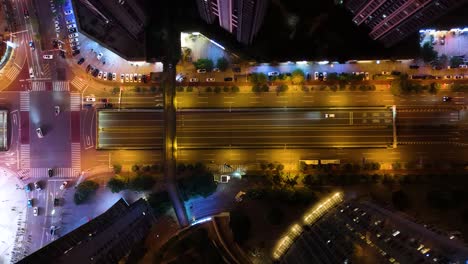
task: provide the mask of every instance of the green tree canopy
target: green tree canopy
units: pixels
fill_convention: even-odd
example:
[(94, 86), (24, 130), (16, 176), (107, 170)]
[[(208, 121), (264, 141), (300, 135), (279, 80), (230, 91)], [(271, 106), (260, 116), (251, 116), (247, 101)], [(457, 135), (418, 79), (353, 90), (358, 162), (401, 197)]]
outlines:
[(250, 236), (251, 224), (250, 218), (242, 211), (238, 210), (237, 210), (230, 212), (230, 220), (229, 225), (233, 233), (234, 239), (238, 244), (242, 245), (249, 237)]
[(150, 190), (154, 185), (155, 184), (155, 180), (152, 176), (148, 175), (137, 175), (136, 177), (131, 180), (129, 184), (129, 188), (136, 191)]
[(92, 195), (94, 195), (99, 186), (96, 182), (90, 180), (86, 180), (79, 184), (76, 189), (74, 196), (74, 203), (78, 205), (83, 203), (89, 200)]
[(214, 65), (212, 60), (211, 59), (203, 58), (198, 60), (193, 63), (196, 68), (199, 69), (206, 69), (207, 71), (211, 71), (213, 69)]
[(148, 202), (151, 207), (152, 207), (153, 211), (157, 216), (165, 214), (167, 211), (172, 206), (171, 201), (167, 192), (166, 191), (162, 191), (162, 192), (151, 193), (148, 198)]
[(263, 73), (251, 73), (249, 79), (252, 84), (260, 86), (267, 83), (268, 80), (266, 75)]
[(429, 62), (433, 61), (437, 58), (438, 54), (437, 53), (430, 42), (425, 42), (422, 47), (421, 50), (421, 55), (424, 62)]
[(305, 75), (303, 71), (301, 69), (297, 69), (292, 72), (292, 76), (291, 80), (293, 84), (301, 84), (303, 83), (305, 79)]
[(218, 69), (219, 68), (221, 71), (225, 71), (228, 68), (229, 64), (229, 63), (227, 59), (223, 57), (219, 58), (218, 57), (216, 65)]
[(107, 186), (111, 191), (113, 193), (118, 193), (126, 188), (126, 183), (124, 179), (120, 179), (122, 178), (116, 176), (112, 178), (108, 181)]
[(460, 64), (463, 64), (463, 58), (462, 58), (458, 56), (454, 56), (450, 58), (450, 66), (453, 68), (458, 68)]
[(204, 171), (196, 171), (191, 175), (187, 177), (183, 178), (178, 181), (178, 185), (181, 191), (184, 200), (186, 201), (194, 197), (200, 196), (205, 197), (209, 196), (216, 191), (217, 184), (214, 181), (213, 176), (210, 172)]

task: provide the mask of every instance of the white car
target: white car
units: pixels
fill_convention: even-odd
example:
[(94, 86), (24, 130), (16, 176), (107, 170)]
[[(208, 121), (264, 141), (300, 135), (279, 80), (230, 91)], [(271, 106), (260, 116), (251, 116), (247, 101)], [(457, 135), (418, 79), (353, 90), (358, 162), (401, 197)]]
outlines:
[(108, 73), (107, 72), (103, 72), (103, 79), (106, 80), (107, 80), (108, 76)]
[(34, 207), (33, 210), (33, 214), (34, 216), (38, 216), (38, 207)]
[(30, 78), (35, 78), (34, 72), (32, 67), (30, 67), (29, 70), (29, 74)]
[(100, 60), (102, 58), (103, 54), (104, 53), (100, 53), (97, 55), (97, 59)]
[(215, 78), (206, 78), (206, 81), (209, 82), (215, 82)]
[(116, 73), (112, 73), (112, 80), (115, 81), (116, 81)]
[(79, 39), (77, 38), (69, 38), (69, 40), (71, 43), (74, 42), (79, 43)]
[(72, 20), (66, 20), (66, 24), (71, 24), (76, 22)]
[(268, 72), (268, 76), (279, 76), (279, 72), (274, 71), (272, 72)]
[(129, 77), (129, 82), (133, 82), (133, 74), (130, 74)]
[(65, 16), (66, 15), (69, 15), (73, 13), (73, 11), (71, 10), (68, 10), (64, 11)]
[(37, 133), (38, 138), (43, 138), (44, 137), (42, 132), (41, 128), (37, 128), (36, 131), (36, 135)]
[(64, 190), (67, 185), (68, 182), (66, 181), (64, 181), (60, 187), (60, 190)]
[(314, 72), (314, 80), (318, 80), (319, 78), (319, 73), (318, 72)]
[(382, 71), (381, 74), (384, 75), (390, 75), (391, 73), (387, 71)]
[(66, 26), (68, 27), (66, 28), (71, 29), (72, 28), (76, 28), (76, 24), (70, 24)]
[(49, 59), (47, 60), (53, 59), (53, 55), (43, 55), (43, 59)]
[(198, 79), (196, 78), (191, 78), (190, 77), (189, 82), (198, 82)]
[(71, 33), (73, 34), (69, 34), (69, 38), (74, 38), (78, 37), (78, 33)]
[(206, 69), (199, 69), (198, 68), (197, 73), (206, 73), (207, 72)]
[(101, 79), (102, 79), (103, 72), (101, 70), (98, 75), (98, 78)]
[(86, 101), (84, 102), (95, 102), (96, 101), (96, 97), (95, 99), (94, 95), (89, 95), (91, 96), (86, 96), (84, 100)]
[(325, 118), (335, 118), (335, 114), (325, 114)]
[(125, 82), (129, 82), (129, 74), (127, 74), (129, 73), (125, 74)]

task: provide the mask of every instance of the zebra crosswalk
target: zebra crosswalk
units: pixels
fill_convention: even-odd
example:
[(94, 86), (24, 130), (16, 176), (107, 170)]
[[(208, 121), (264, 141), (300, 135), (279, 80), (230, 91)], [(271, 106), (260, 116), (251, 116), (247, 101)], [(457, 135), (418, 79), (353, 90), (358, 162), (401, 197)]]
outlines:
[(88, 85), (86, 81), (86, 80), (83, 79), (77, 76), (75, 76), (71, 82), (71, 86), (72, 85), (80, 91)]
[(46, 86), (45, 82), (37, 81), (32, 81), (31, 83), (32, 85), (31, 90), (34, 91), (46, 91)]
[(72, 143), (71, 148), (71, 152), (72, 168), (74, 172), (76, 172), (80, 173), (81, 171), (81, 148), (80, 143)]
[(229, 173), (245, 171), (246, 169), (246, 165), (240, 164), (229, 164), (230, 167), (226, 166), (222, 164), (216, 164), (212, 166), (210, 166), (210, 168), (211, 170), (216, 171), (220, 173), (231, 174)]
[(20, 147), (20, 168), (23, 169), (29, 169), (30, 167), (30, 145), (28, 144), (21, 144)]
[(70, 111), (81, 111), (81, 97), (79, 93), (71, 93), (70, 96)]
[(52, 87), (53, 91), (68, 91), (70, 90), (69, 86), (69, 82), (67, 81), (55, 81), (52, 83)]
[[(53, 168), (53, 178), (71, 178), (79, 176), (74, 172), (72, 168)], [(48, 169), (50, 168), (31, 168), (29, 171), (29, 178), (33, 178), (34, 179), (48, 177)]]
[(15, 80), (18, 75), (20, 71), (21, 70), (17, 67), (16, 66), (12, 66), (5, 75), (9, 80)]
[(30, 107), (30, 96), (29, 92), (21, 91), (20, 94), (20, 111), (29, 111)]

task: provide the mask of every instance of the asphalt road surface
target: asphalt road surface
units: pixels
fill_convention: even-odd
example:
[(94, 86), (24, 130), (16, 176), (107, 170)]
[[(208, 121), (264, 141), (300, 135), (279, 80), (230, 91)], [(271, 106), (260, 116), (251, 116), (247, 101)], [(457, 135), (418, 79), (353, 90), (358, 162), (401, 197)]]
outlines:
[[(238, 109), (231, 112), (225, 111), (191, 111), (178, 112), (177, 125), (177, 132), (178, 148), (183, 149), (226, 148), (258, 148), (262, 147), (279, 148), (351, 147), (385, 147), (392, 144), (392, 114), (390, 109), (383, 108), (365, 109), (343, 109), (329, 110), (325, 109), (303, 110), (251, 111)], [(332, 118), (330, 114), (336, 115)]]
[(97, 149), (162, 149), (164, 131), (163, 118), (163, 113), (161, 110), (147, 111), (139, 111), (131, 110), (127, 111), (105, 110), (98, 111), (98, 118)]

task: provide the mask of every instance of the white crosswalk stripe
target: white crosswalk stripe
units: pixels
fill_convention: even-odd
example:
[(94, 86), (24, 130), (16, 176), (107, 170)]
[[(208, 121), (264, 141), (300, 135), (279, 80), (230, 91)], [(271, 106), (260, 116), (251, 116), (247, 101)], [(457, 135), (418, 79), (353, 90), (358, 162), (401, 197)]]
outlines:
[(69, 82), (67, 81), (55, 81), (52, 83), (53, 89), (53, 91), (68, 91), (70, 90), (69, 86)]
[(81, 97), (79, 93), (71, 93), (70, 96), (70, 110), (73, 111), (81, 111)]
[(31, 90), (34, 91), (46, 91), (46, 87), (45, 82), (33, 81), (31, 82), (32, 86)]
[[(72, 178), (77, 176), (76, 172), (75, 174), (72, 168), (53, 168), (53, 174), (52, 178)], [(50, 168), (31, 168), (30, 170), (29, 177), (34, 179), (48, 177), (48, 169)]]
[(19, 69), (15, 66), (14, 66), (9, 69), (9, 71), (4, 75), (10, 80), (15, 80), (18, 75), (20, 71), (20, 69)]
[(25, 92), (24, 91), (20, 92), (20, 111), (29, 111), (30, 107), (30, 96), (29, 92)]
[(76, 75), (72, 81), (71, 80), (71, 85), (72, 85), (77, 88), (77, 89), (81, 91), (81, 90), (87, 86), (87, 84), (86, 80), (83, 79), (77, 76)]
[(230, 167), (228, 167), (222, 164), (216, 164), (214, 170), (219, 171), (219, 173), (223, 173), (228, 174), (238, 171), (240, 171), (245, 170), (246, 166), (241, 164), (229, 164)]
[(81, 173), (81, 148), (80, 143), (72, 143), (71, 149), (72, 153), (71, 159), (72, 161), (72, 168), (75, 174), (77, 172), (78, 174)]
[(23, 169), (29, 169), (30, 167), (30, 145), (28, 144), (21, 144), (20, 147), (20, 168)]

